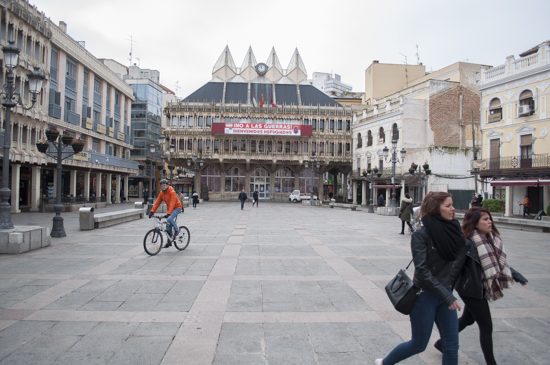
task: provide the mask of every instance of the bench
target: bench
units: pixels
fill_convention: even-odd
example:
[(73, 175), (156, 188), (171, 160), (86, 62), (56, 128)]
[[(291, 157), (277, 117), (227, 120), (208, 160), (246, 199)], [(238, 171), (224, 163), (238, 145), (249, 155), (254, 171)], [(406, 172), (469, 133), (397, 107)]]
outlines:
[(359, 206), (359, 205), (348, 203), (338, 203), (331, 201), (329, 205), (332, 208), (336, 207), (343, 208), (347, 209), (348, 208), (353, 211), (356, 211)]
[(102, 228), (126, 222), (144, 218), (144, 210), (137, 208), (94, 214), (93, 209), (80, 208), (80, 230), (89, 230), (98, 228)]

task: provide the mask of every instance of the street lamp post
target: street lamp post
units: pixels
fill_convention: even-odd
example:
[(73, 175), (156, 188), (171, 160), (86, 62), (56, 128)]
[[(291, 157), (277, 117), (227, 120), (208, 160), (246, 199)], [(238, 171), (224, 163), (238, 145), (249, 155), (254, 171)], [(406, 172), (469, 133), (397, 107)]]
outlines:
[(320, 169), (320, 161), (315, 158), (317, 157), (313, 156), (312, 156), (310, 160), (310, 161), (305, 160), (305, 167), (308, 168), (310, 163), (311, 163), (311, 184), (310, 201), (310, 205), (314, 206), (314, 197), (313, 199), (314, 193), (314, 183), (315, 171)]
[(421, 202), (422, 201), (425, 194), (425, 185), (424, 183), (426, 178), (431, 174), (431, 170), (429, 165), (426, 161), (422, 166), (420, 166), (413, 162), (408, 170), (410, 174), (414, 176), (418, 176), (420, 180), (420, 189), (421, 187), (420, 197), (419, 201)]
[(197, 192), (198, 194), (198, 192), (195, 185), (196, 185), (196, 175), (198, 170), (203, 167), (204, 162), (203, 161), (199, 156), (193, 155), (192, 155), (190, 159), (187, 160), (187, 166), (193, 170), (193, 184), (192, 191)]
[[(397, 207), (395, 192), (395, 166), (398, 161), (397, 154), (397, 144), (398, 140), (393, 138), (391, 142), (392, 144), (391, 153), (392, 173), (391, 177), (392, 191), (391, 196), (390, 207)], [(386, 161), (389, 155), (389, 150), (386, 145), (383, 150), (383, 155)], [(401, 159), (400, 161), (403, 163), (406, 151), (403, 147), (400, 151)]]
[(367, 171), (366, 171), (370, 187), (370, 192), (368, 210), (369, 213), (374, 213), (374, 181), (375, 177), (380, 178), (382, 174), (378, 169), (379, 168), (375, 167), (372, 169), (368, 168)]
[(62, 161), (82, 151), (84, 147), (84, 143), (79, 140), (73, 140), (73, 136), (67, 133), (60, 134), (58, 129), (49, 127), (45, 133), (48, 141), (47, 145), (42, 142), (37, 142), (37, 147), (40, 152), (45, 154), (50, 157), (56, 159), (56, 203), (54, 206), (55, 215), (53, 219), (53, 224), (50, 236), (53, 237), (65, 237), (66, 235), (64, 228), (63, 219), (61, 216), (61, 212), (63, 207), (61, 198), (62, 196)]
[(20, 94), (16, 91), (14, 71), (18, 64), (19, 54), (20, 50), (14, 46), (14, 41), (10, 40), (7, 46), (3, 46), (3, 62), (6, 69), (6, 82), (0, 94), (2, 100), (2, 104), (5, 108), (4, 133), (3, 149), (2, 172), (2, 187), (0, 190), (0, 229), (13, 229), (14, 227), (11, 217), (11, 207), (9, 202), (11, 193), (9, 186), (9, 153), (11, 146), (11, 109), (19, 104), (25, 110), (31, 109), (36, 103), (38, 94), (41, 92), (42, 84), (45, 79), (43, 72), (36, 68), (27, 75), (31, 97), (31, 106), (25, 106)]

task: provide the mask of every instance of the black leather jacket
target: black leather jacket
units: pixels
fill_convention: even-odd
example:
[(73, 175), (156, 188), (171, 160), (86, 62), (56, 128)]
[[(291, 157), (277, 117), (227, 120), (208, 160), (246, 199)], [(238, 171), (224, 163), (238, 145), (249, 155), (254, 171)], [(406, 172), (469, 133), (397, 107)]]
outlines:
[(434, 293), (449, 305), (457, 300), (449, 289), (452, 288), (461, 269), (465, 259), (466, 245), (454, 261), (446, 261), (440, 257), (433, 243), (426, 230), (426, 226), (422, 228), (414, 232), (411, 241), (411, 247), (415, 269), (413, 281), (416, 286), (420, 288)]
[(474, 243), (470, 239), (466, 239), (466, 255), (464, 264), (455, 284), (455, 289), (461, 297), (481, 299), (484, 298), (484, 290), (482, 281), (483, 279), (482, 269), (478, 253)]
[[(466, 252), (465, 261), (455, 284), (455, 288), (461, 298), (468, 298), (483, 299), (485, 293), (483, 283), (483, 271), (477, 249), (474, 243), (470, 239), (466, 239)], [(514, 281), (519, 282), (524, 285), (528, 282), (521, 274), (511, 267), (510, 268)]]

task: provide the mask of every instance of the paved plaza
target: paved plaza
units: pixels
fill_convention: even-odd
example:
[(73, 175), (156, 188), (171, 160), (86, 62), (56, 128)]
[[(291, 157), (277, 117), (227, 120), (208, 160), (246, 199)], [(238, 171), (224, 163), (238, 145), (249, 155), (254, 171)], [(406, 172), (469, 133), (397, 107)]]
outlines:
[[(401, 227), (397, 217), (376, 215), (348, 209), (306, 206), (288, 203), (262, 203), (257, 209), (248, 204), (242, 212), (239, 202), (204, 202), (195, 209), (187, 207), (179, 222), (188, 226), (191, 232), (191, 243), (187, 250), (180, 252), (171, 246), (152, 258), (144, 253), (142, 242), (144, 234), (154, 223), (147, 218), (107, 228), (90, 231), (78, 231), (78, 213), (64, 213), (67, 237), (53, 240), (50, 247), (18, 255), (0, 255), (0, 364), (224, 364), (246, 365), (371, 364), (401, 341), (410, 337), (409, 318), (395, 311), (386, 296), (383, 285), (410, 259), (409, 235), (397, 235)], [(496, 358), (499, 364), (550, 364), (550, 234), (501, 229), (510, 264), (530, 280), (527, 286), (516, 285), (505, 292), (505, 298), (492, 304)], [(484, 364), (478, 340), (478, 329), (474, 325), (460, 335), (460, 364)], [(51, 226), (52, 213), (27, 213), (12, 216), (15, 224)], [(428, 350), (402, 364), (441, 364), (441, 355), (431, 346), (438, 335), (434, 332)]]

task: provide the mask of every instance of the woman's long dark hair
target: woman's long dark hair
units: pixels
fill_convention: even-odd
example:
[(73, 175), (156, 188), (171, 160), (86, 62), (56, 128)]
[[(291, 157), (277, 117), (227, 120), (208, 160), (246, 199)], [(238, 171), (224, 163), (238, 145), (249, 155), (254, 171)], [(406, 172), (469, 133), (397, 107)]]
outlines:
[(483, 213), (488, 215), (492, 222), (492, 232), (495, 234), (500, 235), (500, 234), (494, 223), (494, 221), (490, 211), (484, 208), (477, 207), (473, 207), (465, 213), (462, 225), (462, 230), (466, 238), (472, 237), (471, 236), (479, 222)]
[(446, 192), (429, 192), (423, 200), (421, 207), (421, 217), (429, 215), (440, 215), (440, 207), (443, 203), (448, 197), (452, 197), (452, 195)]

